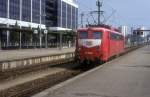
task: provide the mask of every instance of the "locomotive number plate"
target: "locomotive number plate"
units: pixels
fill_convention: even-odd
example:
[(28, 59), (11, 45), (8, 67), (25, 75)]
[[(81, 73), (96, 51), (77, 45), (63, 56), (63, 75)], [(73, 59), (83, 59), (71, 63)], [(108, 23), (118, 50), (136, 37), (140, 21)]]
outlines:
[(85, 52), (85, 54), (90, 54), (90, 55), (94, 53), (92, 52)]

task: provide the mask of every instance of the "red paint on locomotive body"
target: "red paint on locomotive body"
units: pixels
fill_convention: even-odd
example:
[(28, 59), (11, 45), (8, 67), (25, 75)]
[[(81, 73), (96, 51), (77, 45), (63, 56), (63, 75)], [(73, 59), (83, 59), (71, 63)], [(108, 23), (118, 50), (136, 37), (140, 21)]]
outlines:
[(112, 27), (111, 29), (103, 27), (87, 27), (89, 28), (84, 28), (78, 29), (77, 34), (76, 54), (76, 58), (80, 60), (80, 62), (89, 61), (93, 61), (97, 60), (102, 61), (106, 61), (111, 57), (119, 54), (123, 52), (124, 50), (124, 39), (123, 35), (119, 32), (115, 30)]

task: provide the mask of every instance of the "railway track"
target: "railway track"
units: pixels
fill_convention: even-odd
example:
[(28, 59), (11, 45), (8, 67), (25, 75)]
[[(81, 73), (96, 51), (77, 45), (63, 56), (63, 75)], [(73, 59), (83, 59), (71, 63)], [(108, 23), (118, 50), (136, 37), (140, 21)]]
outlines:
[(69, 64), (64, 64), (60, 66), (56, 67), (58, 66), (48, 68), (37, 72), (27, 74), (17, 78), (16, 79), (5, 82), (1, 82), (0, 85), (0, 97), (28, 97), (45, 89), (50, 87), (63, 81), (76, 75), (81, 73), (82, 72), (78, 69), (75, 69), (79, 66), (76, 64), (71, 63)]
[[(18, 71), (12, 70), (14, 71), (9, 71), (8, 75), (3, 75), (3, 82), (1, 79), (0, 86), (0, 97), (30, 97), (30, 96), (39, 92), (45, 89), (49, 88), (54, 85), (66, 80), (79, 74), (83, 72), (79, 67), (79, 64), (74, 63), (72, 58), (71, 60), (66, 60), (56, 61), (50, 64), (43, 64), (35, 65), (38, 67), (32, 68), (31, 67), (29, 71), (28, 69), (30, 68), (21, 69)], [(140, 47), (134, 47), (132, 48), (127, 48), (125, 53), (121, 54), (122, 55), (138, 48)], [(10, 78), (6, 80), (5, 78)], [(15, 84), (10, 84), (10, 83), (14, 83)], [(11, 75), (12, 76), (12, 80), (11, 77)]]

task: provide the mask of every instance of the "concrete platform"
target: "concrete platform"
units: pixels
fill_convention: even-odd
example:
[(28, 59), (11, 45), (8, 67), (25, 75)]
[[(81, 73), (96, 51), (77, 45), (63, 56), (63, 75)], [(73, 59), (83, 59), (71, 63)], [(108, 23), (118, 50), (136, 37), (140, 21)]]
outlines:
[(118, 58), (99, 67), (85, 73), (65, 82), (46, 90), (38, 94), (33, 96), (34, 97), (150, 97), (150, 46), (146, 46), (144, 47), (132, 52)]
[(51, 48), (47, 49), (31, 49), (21, 50), (23, 49), (17, 50), (1, 50), (0, 53), (0, 61), (4, 61), (13, 60), (26, 58), (33, 57), (44, 56), (58, 54), (67, 53), (76, 51), (75, 50), (75, 48), (64, 48), (61, 50), (58, 49), (60, 48)]

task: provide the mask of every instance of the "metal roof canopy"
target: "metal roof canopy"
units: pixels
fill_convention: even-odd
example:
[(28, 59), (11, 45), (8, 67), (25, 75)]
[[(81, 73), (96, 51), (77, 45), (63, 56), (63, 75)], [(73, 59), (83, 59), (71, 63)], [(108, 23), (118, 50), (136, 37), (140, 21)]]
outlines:
[(48, 33), (53, 34), (60, 34), (67, 35), (71, 35), (75, 36), (76, 35), (76, 31), (70, 30), (71, 31), (65, 30), (67, 31), (62, 30), (61, 32), (61, 30), (57, 31), (54, 31), (48, 30)]
[[(4, 27), (0, 27), (0, 30), (7, 30), (12, 31), (23, 32), (27, 31), (28, 32), (34, 32), (34, 30), (39, 30), (37, 31), (41, 30), (38, 28), (34, 29), (36, 28), (20, 28), (19, 26), (15, 27), (8, 27), (10, 28), (6, 27), (2, 26)], [(76, 35), (76, 31), (70, 30), (71, 31), (65, 30), (67, 31), (63, 30), (55, 31), (48, 30), (48, 33), (51, 34), (60, 34), (67, 35), (71, 35), (75, 36)], [(45, 29), (42, 29), (43, 32)]]
[(22, 31), (27, 31), (32, 32), (32, 29), (28, 28), (24, 28), (16, 27), (8, 27), (10, 28), (6, 27), (0, 27), (0, 30), (4, 30), (15, 31), (19, 32)]

